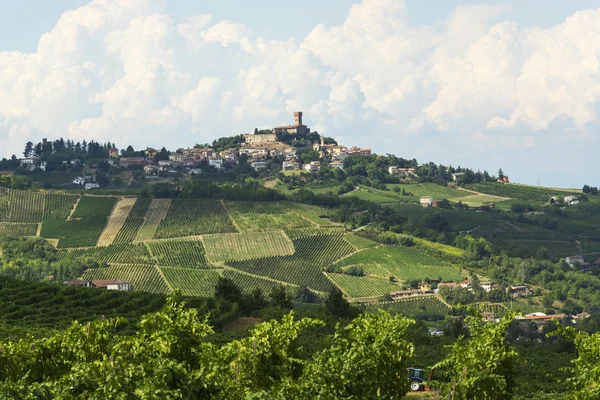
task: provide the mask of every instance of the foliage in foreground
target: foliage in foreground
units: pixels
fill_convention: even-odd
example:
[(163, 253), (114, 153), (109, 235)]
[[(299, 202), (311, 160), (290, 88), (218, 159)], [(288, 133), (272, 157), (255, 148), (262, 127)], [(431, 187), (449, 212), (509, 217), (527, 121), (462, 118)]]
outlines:
[(296, 320), (291, 312), (279, 322), (274, 320), (260, 324), (245, 339), (232, 341), (221, 348), (205, 340), (213, 331), (206, 321), (199, 318), (197, 310), (186, 308), (171, 296), (162, 311), (144, 316), (135, 336), (118, 336), (113, 333), (125, 322), (119, 318), (85, 324), (74, 323), (70, 328), (49, 338), (30, 339), (0, 344), (0, 398), (73, 399), (77, 398), (100, 399), (112, 398), (139, 399), (209, 398), (218, 399), (271, 398), (358, 398), (365, 399), (401, 397), (407, 392), (408, 382), (405, 372), (413, 353), (413, 346), (406, 339), (406, 330), (411, 322), (405, 318), (391, 317), (386, 313), (361, 315), (346, 327), (338, 326), (330, 340), (331, 346), (307, 359), (298, 339), (306, 330), (324, 324), (320, 320), (308, 318)]

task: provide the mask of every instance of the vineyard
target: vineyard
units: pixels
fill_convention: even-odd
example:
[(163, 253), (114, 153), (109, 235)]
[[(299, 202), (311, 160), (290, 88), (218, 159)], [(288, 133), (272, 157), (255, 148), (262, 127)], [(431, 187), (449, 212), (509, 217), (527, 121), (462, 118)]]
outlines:
[(86, 280), (109, 280), (116, 279), (125, 281), (131, 283), (135, 291), (145, 291), (155, 293), (167, 293), (169, 290), (165, 281), (157, 269), (151, 265), (113, 265), (107, 268), (93, 268), (86, 270), (82, 278)]
[(236, 230), (232, 222), (223, 206), (219, 200), (205, 199), (180, 199), (178, 198), (173, 200), (172, 204), (166, 217), (158, 227), (155, 236), (157, 238), (167, 238), (191, 236), (207, 234), (224, 233), (235, 232)]
[(71, 217), (74, 219), (81, 218), (108, 218), (117, 202), (117, 197), (102, 197), (84, 196), (80, 199), (76, 208)]
[(458, 268), (442, 262), (428, 255), (415, 250), (403, 247), (391, 246), (382, 246), (375, 248), (367, 249), (348, 257), (337, 263), (338, 266), (344, 268), (354, 265), (362, 267), (367, 274), (377, 275), (384, 277), (388, 277), (392, 275), (402, 280), (413, 279), (436, 278), (440, 275), (444, 281), (453, 281), (461, 279)]
[[(264, 295), (267, 297), (272, 290), (282, 285), (281, 283), (235, 271), (227, 269), (223, 271), (223, 276), (232, 280), (237, 286), (241, 288), (243, 292), (248, 293), (252, 292), (253, 290), (257, 288), (261, 289)], [(287, 284), (283, 286), (291, 293), (297, 291), (298, 287), (294, 285)]]
[(306, 237), (293, 240), (296, 251), (292, 256), (271, 257), (239, 262), (229, 262), (228, 265), (234, 268), (254, 274), (268, 277), (277, 280), (311, 288), (320, 291), (326, 292), (331, 288), (331, 284), (323, 274), (322, 269), (330, 265), (337, 260), (354, 252), (354, 247), (344, 240), (343, 234)]
[(468, 189), (482, 193), (497, 196), (518, 199), (534, 202), (548, 202), (551, 195), (559, 193), (556, 190), (544, 188), (528, 187), (510, 184), (486, 182), (484, 183), (471, 184), (464, 186)]
[(344, 234), (346, 229), (342, 226), (332, 226), (334, 225), (326, 227), (318, 227), (314, 226), (302, 228), (290, 229), (285, 229), (285, 233), (291, 240), (313, 236), (318, 236), (326, 234)]
[(42, 223), (41, 236), (46, 238), (55, 239), (59, 239), (58, 248), (71, 248), (95, 246), (106, 224), (106, 218), (93, 217), (67, 221), (57, 220), (47, 220)]
[(233, 234), (207, 235), (202, 238), (205, 245), (208, 258), (214, 263), (230, 261), (237, 261), (274, 256), (281, 256), (292, 255), (294, 252), (294, 247), (292, 242), (282, 231), (274, 232), (239, 233)]
[(133, 241), (144, 223), (144, 219), (152, 200), (148, 197), (138, 197), (124, 223), (120, 230), (114, 239), (113, 243), (118, 244), (129, 243)]
[(296, 213), (310, 221), (319, 226), (330, 226), (334, 224), (331, 220), (327, 219), (327, 217), (330, 211), (324, 208), (300, 203), (284, 202), (285, 206), (291, 209)]
[(45, 194), (43, 220), (66, 220), (75, 206), (79, 197), (73, 195), (51, 194)]
[(213, 296), (218, 279), (222, 274), (222, 270), (208, 269), (191, 269), (167, 267), (159, 267), (170, 286), (175, 290), (180, 290), (183, 296), (188, 296), (209, 297)]
[(60, 251), (56, 254), (59, 259), (63, 259), (67, 258), (84, 260), (90, 258), (102, 262), (120, 264), (153, 264), (148, 251), (144, 244), (115, 244), (110, 246), (87, 248), (89, 249), (79, 249), (64, 251)]
[(345, 235), (345, 239), (351, 244), (358, 250), (360, 250), (377, 246), (377, 243), (365, 238), (359, 236), (352, 233), (350, 233)]
[(391, 282), (387, 279), (381, 279), (367, 276), (359, 277), (336, 273), (331, 273), (327, 275), (344, 293), (353, 298), (371, 298), (378, 297), (393, 291), (401, 290), (403, 288), (397, 283)]
[(506, 250), (510, 252), (509, 254), (525, 258), (538, 256), (555, 260), (581, 253), (581, 246), (575, 241), (533, 240), (507, 240), (498, 244), (498, 247)]
[(0, 220), (3, 222), (40, 222), (43, 216), (45, 199), (43, 194), (35, 192), (15, 190), (0, 188)]
[(409, 184), (387, 184), (388, 189), (404, 189), (406, 192), (412, 194), (407, 197), (414, 197), (416, 202), (418, 202), (421, 196), (430, 196), (437, 200), (446, 199), (456, 202), (471, 194), (469, 192), (454, 188), (431, 183), (411, 183)]
[(112, 244), (124, 225), (136, 201), (136, 198), (123, 198), (118, 201), (111, 214), (108, 219), (106, 226), (99, 239), (97, 245), (100, 246), (106, 246)]
[(263, 232), (284, 229), (292, 229), (315, 226), (310, 221), (302, 217), (280, 203), (254, 202), (226, 202), (226, 207), (237, 228), (241, 232)]
[(161, 266), (176, 267), (199, 268), (208, 268), (209, 266), (201, 240), (175, 239), (172, 240), (165, 240), (145, 242), (149, 248), (156, 263)]
[(171, 199), (152, 199), (147, 209), (145, 220), (135, 238), (135, 241), (144, 241), (153, 239), (159, 226), (166, 217), (171, 205)]
[(0, 222), (0, 236), (36, 236), (38, 227), (38, 224), (34, 223), (10, 223)]

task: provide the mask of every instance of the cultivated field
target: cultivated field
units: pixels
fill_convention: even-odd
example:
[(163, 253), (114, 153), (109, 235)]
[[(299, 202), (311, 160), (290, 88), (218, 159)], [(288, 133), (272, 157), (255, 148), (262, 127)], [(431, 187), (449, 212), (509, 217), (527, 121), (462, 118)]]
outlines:
[(145, 220), (138, 232), (135, 238), (135, 241), (144, 241), (153, 239), (156, 233), (158, 227), (165, 218), (171, 205), (171, 199), (152, 199), (149, 205), (145, 216)]
[(175, 290), (180, 290), (183, 296), (188, 296), (209, 297), (213, 296), (216, 284), (218, 279), (222, 274), (222, 270), (208, 269), (191, 269), (167, 267), (159, 267), (170, 286)]
[(349, 267), (353, 265), (361, 267), (369, 274), (385, 277), (394, 276), (402, 280), (413, 279), (436, 278), (440, 275), (444, 281), (453, 281), (461, 278), (458, 268), (438, 260), (428, 255), (415, 250), (403, 247), (391, 246), (382, 246), (364, 250), (342, 260), (336, 264), (343, 268)]
[(551, 195), (556, 194), (561, 194), (556, 190), (552, 189), (531, 187), (511, 184), (496, 183), (490, 182), (484, 182), (486, 183), (471, 184), (464, 186), (468, 189), (481, 193), (497, 196), (518, 199), (534, 202), (548, 202)]
[(326, 275), (345, 293), (352, 298), (369, 298), (378, 297), (390, 292), (403, 289), (398, 283), (391, 282), (387, 279), (383, 279), (365, 276), (359, 277), (336, 273), (330, 273)]
[(224, 233), (235, 232), (236, 230), (227, 213), (219, 200), (207, 199), (179, 199), (174, 199), (164, 221), (159, 225), (155, 235), (156, 238), (167, 238), (191, 236), (207, 234)]
[(209, 266), (202, 242), (198, 239), (170, 239), (168, 240), (162, 240), (146, 242), (156, 264), (163, 266), (175, 267), (198, 268), (209, 268)]
[(409, 298), (379, 305), (378, 305), (376, 309), (382, 308), (391, 313), (395, 313), (410, 316), (415, 316), (422, 313), (429, 313), (448, 314), (450, 310), (448, 306), (441, 301), (437, 296), (426, 296), (428, 297), (414, 298)]
[(90, 258), (100, 262), (119, 264), (153, 264), (150, 254), (144, 244), (115, 244), (113, 245), (83, 249), (78, 249), (66, 251), (60, 251), (56, 254), (59, 259), (63, 259), (68, 258), (84, 260)]
[(38, 224), (34, 223), (16, 223), (0, 222), (0, 236), (36, 236), (38, 228)]
[[(227, 270), (223, 270), (223, 276), (230, 279), (246, 293), (250, 293), (257, 288), (261, 289), (264, 295), (268, 297), (272, 290), (282, 285), (281, 283), (271, 280), (262, 278), (231, 270), (225, 269)], [(282, 286), (292, 292), (298, 289), (298, 286), (287, 284)]]
[(97, 245), (100, 246), (106, 246), (112, 244), (124, 225), (137, 199), (135, 198), (122, 198), (117, 203), (108, 219), (106, 226), (99, 239)]
[(237, 261), (274, 256), (281, 256), (292, 255), (294, 252), (294, 246), (291, 240), (287, 237), (283, 231), (278, 231), (274, 232), (261, 232), (211, 235), (207, 235), (202, 238), (205, 245), (208, 258), (214, 263), (230, 261)]
[(290, 229), (315, 226), (312, 222), (302, 217), (280, 203), (254, 202), (225, 202), (226, 209), (240, 232), (264, 232), (285, 229)]
[(265, 276), (277, 280), (311, 288), (320, 291), (326, 292), (331, 288), (331, 284), (321, 271), (337, 260), (354, 252), (355, 248), (343, 239), (343, 234), (335, 234), (307, 237), (293, 240), (296, 251), (293, 255), (276, 257), (261, 258), (253, 260), (227, 263), (231, 267), (257, 275)]
[(113, 241), (116, 244), (128, 243), (133, 242), (144, 222), (144, 218), (153, 199), (146, 197), (139, 197), (135, 202), (124, 224)]

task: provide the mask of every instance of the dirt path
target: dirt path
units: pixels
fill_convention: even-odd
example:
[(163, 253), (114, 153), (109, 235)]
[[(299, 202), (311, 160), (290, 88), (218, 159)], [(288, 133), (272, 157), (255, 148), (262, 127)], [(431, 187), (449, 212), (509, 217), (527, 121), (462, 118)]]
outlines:
[(97, 242), (97, 246), (107, 246), (112, 244), (121, 229), (124, 225), (137, 199), (135, 198), (121, 198), (115, 205), (107, 221), (107, 223)]

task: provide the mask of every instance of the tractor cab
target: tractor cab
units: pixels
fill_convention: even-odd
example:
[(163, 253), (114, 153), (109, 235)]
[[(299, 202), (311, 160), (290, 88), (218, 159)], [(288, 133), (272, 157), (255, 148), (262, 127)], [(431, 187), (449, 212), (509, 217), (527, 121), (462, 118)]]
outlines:
[(430, 388), (426, 382), (432, 378), (433, 369), (429, 373), (427, 377), (425, 370), (412, 367), (408, 369), (408, 375), (410, 382), (410, 387), (411, 391), (429, 390)]

